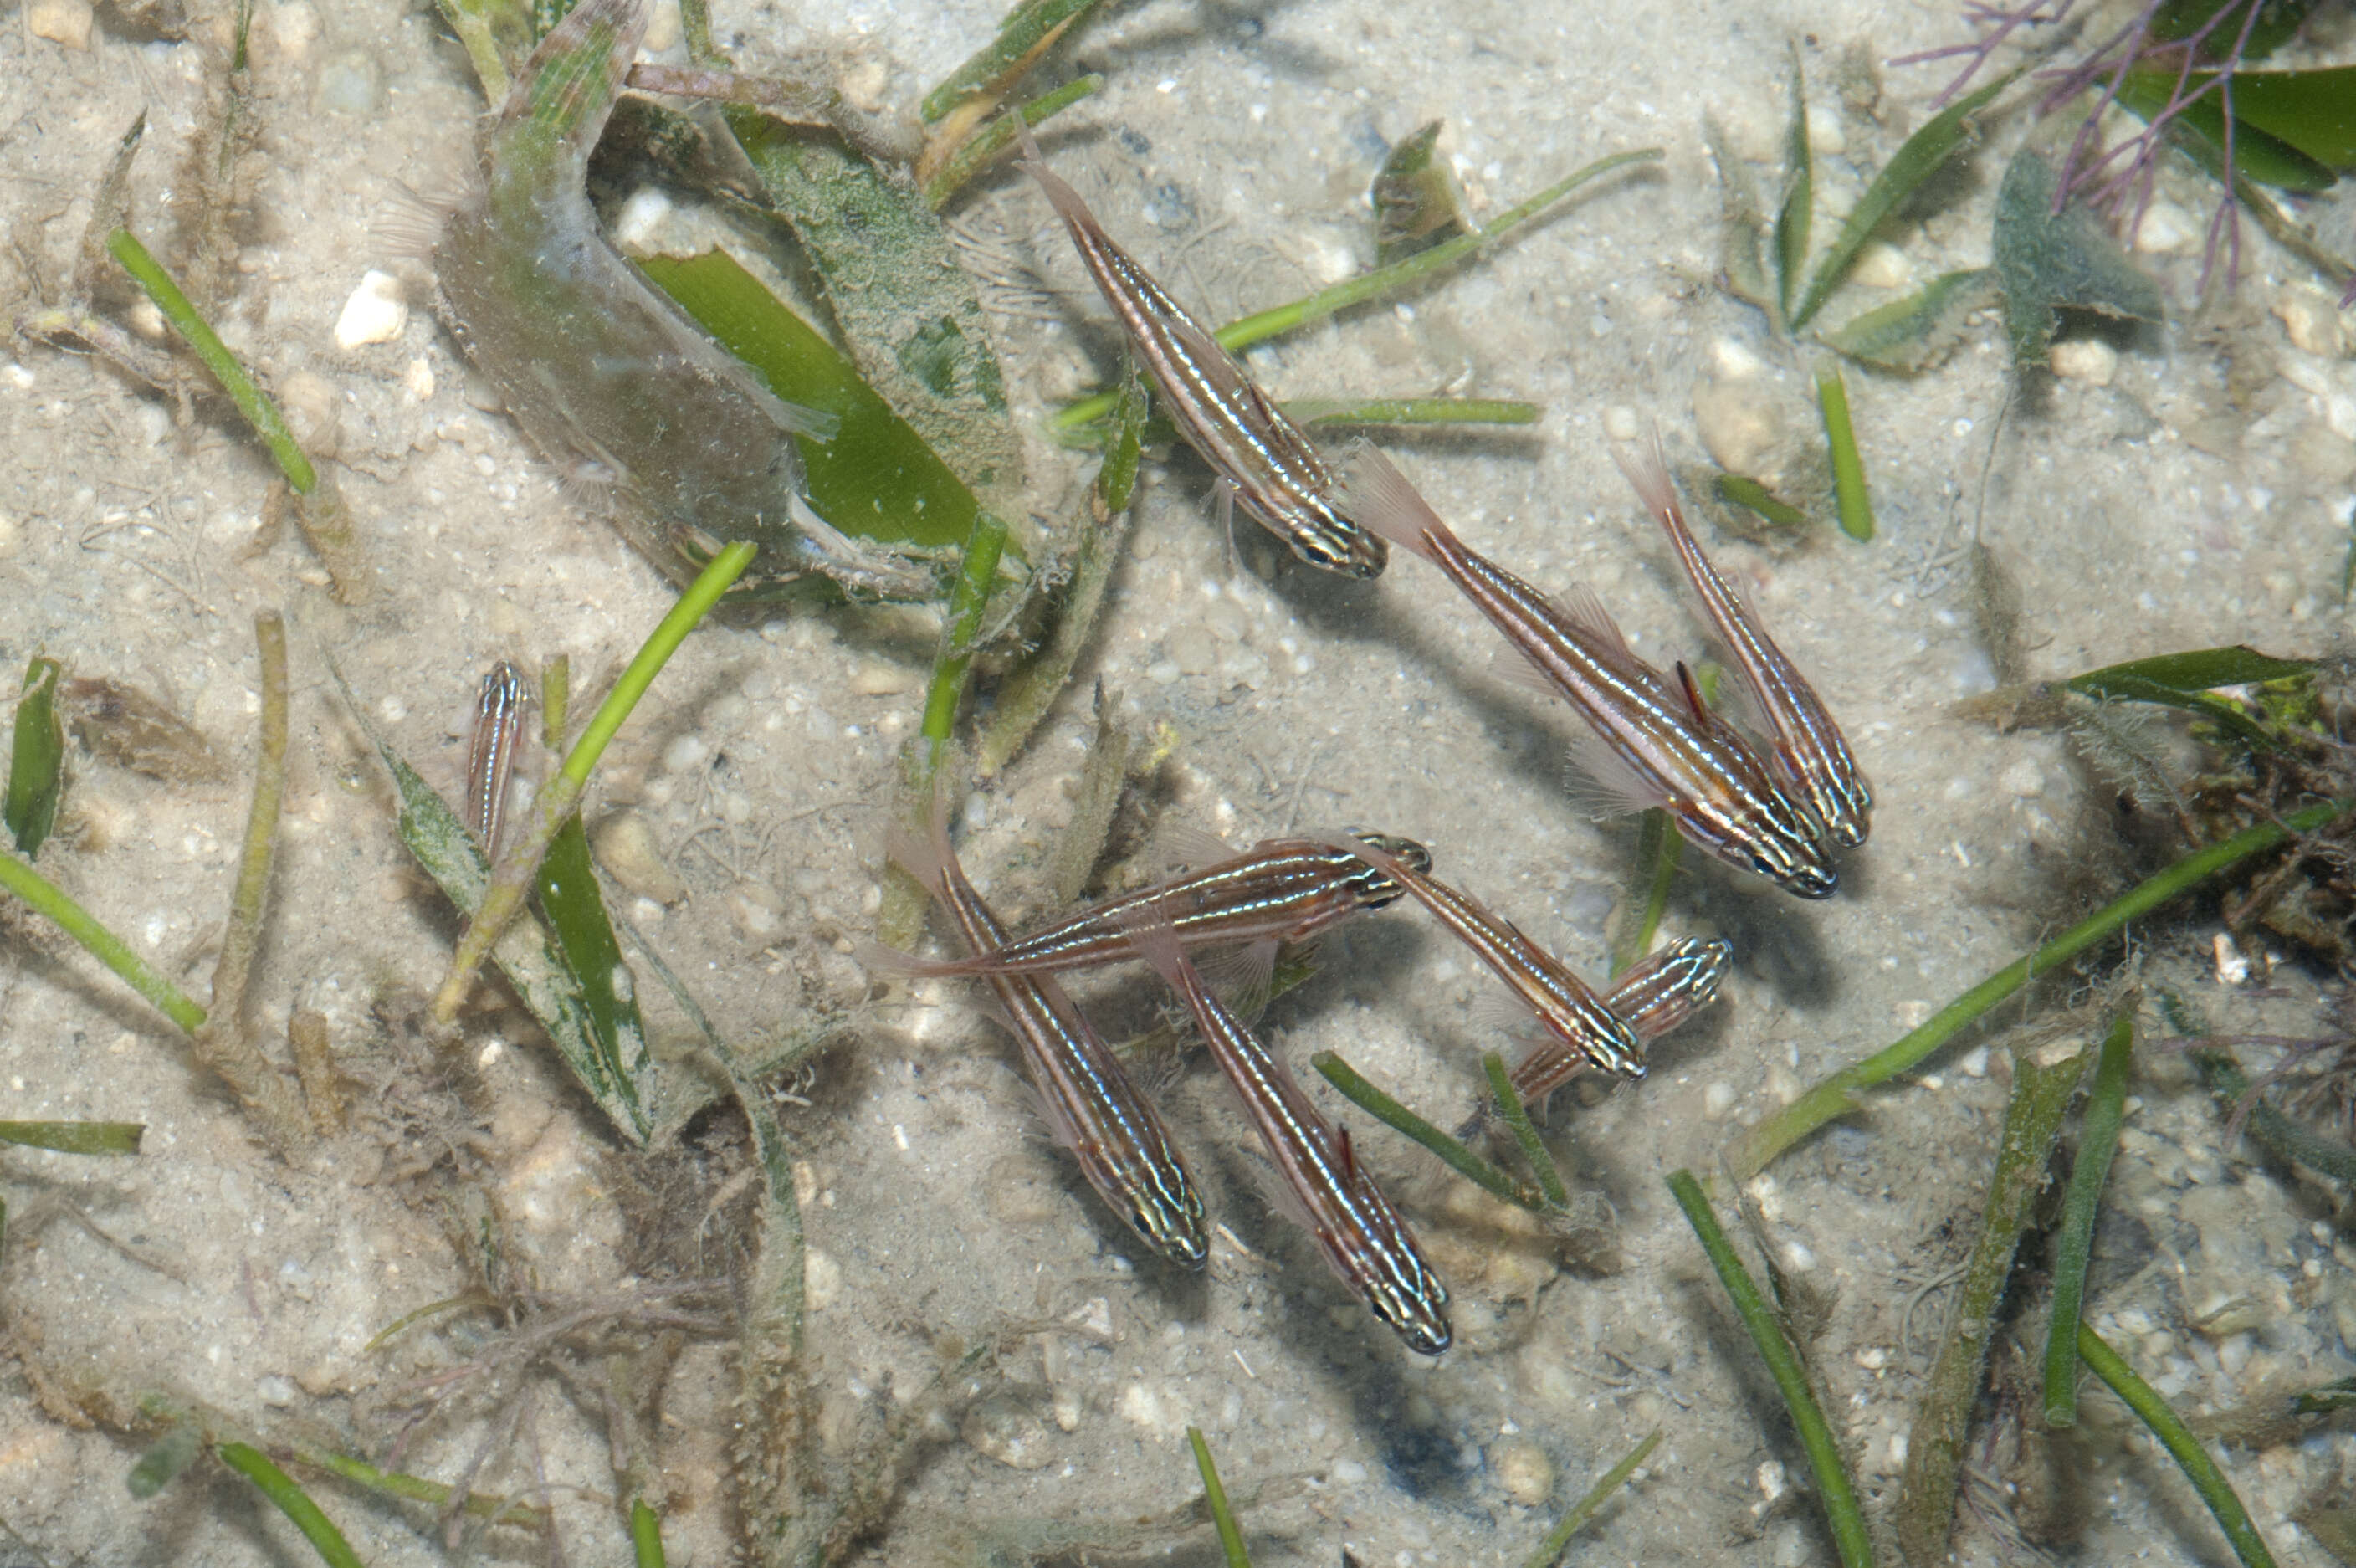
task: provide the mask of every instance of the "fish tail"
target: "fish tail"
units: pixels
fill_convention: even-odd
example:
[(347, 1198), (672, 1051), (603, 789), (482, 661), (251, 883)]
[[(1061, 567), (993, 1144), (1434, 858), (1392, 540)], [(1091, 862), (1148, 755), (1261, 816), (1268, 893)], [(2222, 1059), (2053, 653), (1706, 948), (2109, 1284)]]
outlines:
[(1047, 164), (1028, 122), (1017, 112), (1014, 116), (1023, 156), (1018, 164), (1036, 180), (1062, 220), (1074, 230), (1100, 231), (1100, 226), (1084, 199)]
[(1612, 457), (1644, 506), (1675, 536), (1687, 531), (1679, 504), (1665, 463), (1657, 425), (1654, 426), (1648, 441), (1612, 447)]
[(1351, 519), (1388, 542), (1430, 559), (1437, 559), (1437, 541), (1454, 539), (1451, 532), (1412, 485), (1379, 449), (1362, 442), (1353, 448), (1338, 500), (1341, 508)]

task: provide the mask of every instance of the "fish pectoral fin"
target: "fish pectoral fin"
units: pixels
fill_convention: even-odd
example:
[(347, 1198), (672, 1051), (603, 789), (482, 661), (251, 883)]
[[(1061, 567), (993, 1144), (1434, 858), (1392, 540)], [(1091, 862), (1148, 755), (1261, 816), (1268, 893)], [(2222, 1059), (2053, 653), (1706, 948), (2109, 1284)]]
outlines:
[(1277, 938), (1258, 939), (1217, 955), (1201, 966), (1205, 983), (1237, 1019), (1248, 1025), (1257, 1020), (1271, 999), (1274, 965), (1279, 945)]
[(1592, 730), (1584, 728), (1570, 740), (1567, 748), (1566, 792), (1575, 804), (1596, 819), (1606, 818), (1667, 805), (1667, 799), (1655, 788), (1644, 781), (1611, 745)]

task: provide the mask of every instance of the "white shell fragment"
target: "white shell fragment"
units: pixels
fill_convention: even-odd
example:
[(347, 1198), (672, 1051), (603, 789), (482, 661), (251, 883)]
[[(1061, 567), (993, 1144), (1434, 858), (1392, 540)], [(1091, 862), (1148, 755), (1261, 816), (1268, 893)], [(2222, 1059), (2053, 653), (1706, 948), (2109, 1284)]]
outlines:
[(25, 11), (25, 27), (33, 35), (75, 50), (88, 50), (93, 22), (93, 8), (89, 0), (29, 0)]
[(2051, 366), (2056, 377), (2095, 386), (2109, 386), (2115, 379), (2118, 361), (2116, 351), (2098, 338), (2067, 339), (2054, 344), (2051, 351)]
[(373, 268), (367, 272), (346, 303), (333, 331), (337, 344), (346, 350), (397, 339), (405, 328), (409, 312), (398, 278)]

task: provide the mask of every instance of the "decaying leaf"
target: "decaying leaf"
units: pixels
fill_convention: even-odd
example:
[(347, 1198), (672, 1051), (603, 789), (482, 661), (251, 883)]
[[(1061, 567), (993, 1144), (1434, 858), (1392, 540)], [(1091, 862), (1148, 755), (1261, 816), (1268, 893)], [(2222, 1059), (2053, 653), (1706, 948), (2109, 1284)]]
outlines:
[(2060, 309), (2083, 310), (2113, 317), (2158, 321), (2164, 309), (2158, 285), (2131, 263), (2093, 214), (2078, 205), (2052, 211), (2055, 188), (2052, 169), (2040, 154), (2027, 149), (2014, 158), (1998, 191), (1993, 239), (1994, 268), (2005, 298), (2008, 327), (2017, 365), (2045, 364)]

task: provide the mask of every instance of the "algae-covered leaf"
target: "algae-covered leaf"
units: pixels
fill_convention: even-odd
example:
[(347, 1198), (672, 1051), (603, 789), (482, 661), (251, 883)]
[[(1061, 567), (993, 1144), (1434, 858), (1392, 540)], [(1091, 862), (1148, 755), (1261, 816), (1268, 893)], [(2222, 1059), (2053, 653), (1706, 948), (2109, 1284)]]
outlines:
[(993, 40), (969, 58), (923, 99), (919, 113), (927, 124), (937, 122), (978, 96), (992, 102), (1060, 37), (1100, 4), (1102, 0), (1023, 0), (1009, 12)]
[[(2329, 189), (2338, 179), (2331, 167), (2292, 141), (2269, 134), (2244, 113), (2243, 85), (2252, 78), (2235, 75), (2233, 166), (2238, 177), (2307, 195)], [(2183, 133), (2179, 145), (2214, 176), (2222, 170), (2226, 118), (2222, 100), (2212, 94), (2181, 105), (2171, 124)], [(2176, 72), (2134, 71), (2123, 82), (2116, 99), (2121, 107), (2148, 122), (2166, 111), (2180, 91)], [(2292, 122), (2315, 132), (2318, 142), (2328, 146), (2336, 139), (2329, 122), (2312, 126), (2292, 115)], [(2349, 82), (2341, 90), (2356, 93), (2356, 82)], [(2356, 127), (2356, 112), (2351, 112), (2351, 127)]]
[(1910, 373), (1928, 369), (1947, 358), (1961, 342), (1964, 319), (1999, 297), (1994, 269), (1973, 269), (1944, 274), (1917, 292), (1869, 311), (1819, 335), (1822, 341), (1845, 356), (1879, 368)]
[(978, 507), (972, 492), (831, 343), (787, 307), (724, 251), (712, 251), (687, 260), (656, 256), (641, 261), (641, 270), (719, 342), (760, 374), (778, 398), (835, 416), (838, 429), (830, 442), (798, 435), (811, 502), (818, 513), (846, 532), (874, 541), (945, 547), (963, 544)]
[(1794, 291), (1804, 269), (1809, 246), (1813, 203), (1813, 166), (1808, 136), (1804, 80), (1796, 46), (1793, 49), (1790, 113), (1785, 140), (1785, 195), (1775, 220), (1773, 240), (1780, 309), (1788, 318)]
[(555, 935), (566, 966), (578, 985), (593, 1027), (593, 1037), (615, 1082), (629, 1082), (646, 1069), (651, 1058), (635, 995), (635, 983), (626, 964), (599, 891), (582, 819), (576, 812), (558, 830), (538, 872), (537, 887), (542, 909)]
[[(640, 1048), (628, 1070), (616, 1071), (622, 1054), (600, 1045), (591, 1006), (550, 931), (536, 914), (527, 909), (505, 932), (493, 950), (492, 961), (502, 971), (581, 1085), (626, 1138), (644, 1147), (651, 1133), (657, 1088), (654, 1067)], [(332, 659), (325, 659), (331, 677), (346, 699), (346, 708), (388, 768), (402, 803), (397, 827), (404, 845), (456, 907), (469, 916), (480, 907), (489, 885), (490, 869), (459, 815), (405, 761), (374, 725)]]
[(37, 657), (29, 663), (15, 717), (5, 808), (5, 822), (20, 852), (31, 861), (52, 829), (62, 792), (64, 736), (54, 701), (62, 669), (56, 660)]
[(230, 772), (207, 737), (161, 702), (139, 689), (106, 677), (68, 680), (60, 686), (59, 704), (73, 735), (97, 757), (166, 783), (220, 782)]
[(1804, 295), (1790, 315), (1790, 327), (1795, 331), (1812, 318), (1851, 266), (1876, 229), (1954, 156), (1976, 139), (1973, 118), (2012, 81), (2017, 70), (1955, 102), (1916, 131), (1876, 176), (1846, 220), (1840, 233), (1820, 261)]
[(2145, 702), (2189, 710), (2219, 724), (2250, 746), (2261, 749), (2277, 749), (2281, 739), (2235, 704), (2211, 694), (2218, 688), (2286, 680), (2310, 672), (2313, 661), (2275, 658), (2241, 644), (2160, 656), (2107, 667), (2076, 676), (2064, 682), (2070, 690), (2100, 700)]
[(912, 182), (881, 170), (830, 136), (797, 129), (750, 111), (731, 111), (728, 121), (761, 181), (769, 206), (791, 229), (825, 288), (828, 305), (863, 377), (986, 505), (1004, 516), (1023, 516), (1023, 473), (1019, 441), (1007, 412), (1002, 378), (972, 278), (958, 262), (948, 231)]
[(1734, 151), (1721, 126), (1706, 114), (1703, 130), (1719, 177), (1721, 190), (1721, 265), (1724, 286), (1733, 296), (1763, 309), (1772, 317), (1781, 312), (1782, 303), (1768, 280), (1762, 247), (1769, 228), (1749, 166)]
[(1130, 505), (1135, 493), (1149, 403), (1136, 363), (1127, 360), (1098, 478), (1081, 507), (1079, 539), (1069, 581), (1063, 592), (1055, 628), (1043, 647), (1003, 683), (979, 741), (979, 772), (992, 778), (1023, 748), (1070, 680), (1071, 674), (1092, 639), (1109, 581), (1128, 535)]
[(2267, 655), (2245, 645), (2233, 645), (2158, 656), (2105, 667), (2072, 678), (2066, 684), (2085, 694), (2098, 696), (2112, 694), (2106, 688), (2115, 682), (2130, 679), (2187, 695), (2237, 685), (2287, 679), (2314, 670), (2315, 660), (2286, 659)]
[(1386, 265), (1469, 231), (1460, 195), (1445, 164), (1434, 160), (1434, 149), (1444, 123), (1432, 120), (1393, 145), (1374, 179), (1371, 194), (1376, 214), (1376, 240), (1378, 264)]
[(1809, 521), (1805, 513), (1775, 497), (1766, 487), (1747, 477), (1721, 472), (1716, 478), (1714, 488), (1720, 499), (1750, 510), (1779, 527), (1794, 529), (1808, 526)]
[(66, 1153), (98, 1155), (137, 1155), (145, 1126), (141, 1123), (104, 1122), (35, 1122), (0, 1121), (0, 1143), (39, 1148)]
[(2017, 365), (2044, 364), (2059, 309), (2081, 309), (2110, 317), (2157, 321), (2164, 309), (2157, 283), (2136, 268), (2089, 210), (2074, 205), (2054, 213), (2054, 174), (2043, 157), (2032, 150), (2023, 150), (2008, 169), (1997, 196), (1992, 248), (1994, 265), (2005, 298), (2008, 328)]

